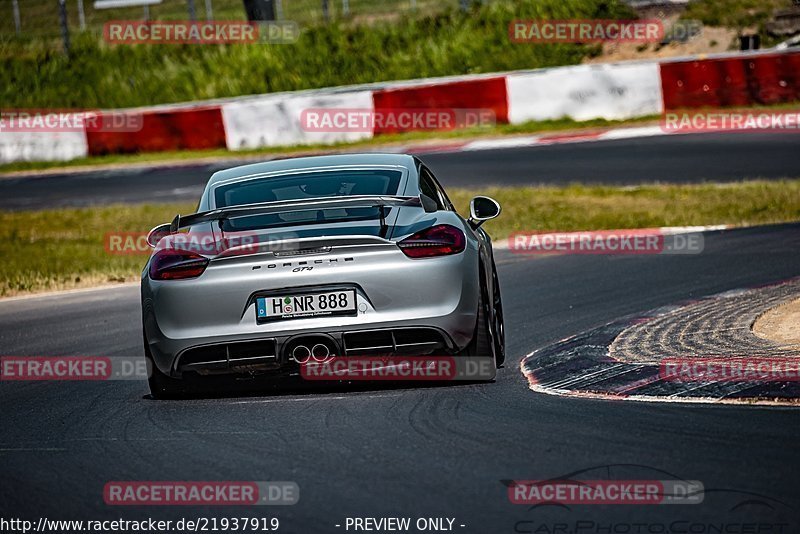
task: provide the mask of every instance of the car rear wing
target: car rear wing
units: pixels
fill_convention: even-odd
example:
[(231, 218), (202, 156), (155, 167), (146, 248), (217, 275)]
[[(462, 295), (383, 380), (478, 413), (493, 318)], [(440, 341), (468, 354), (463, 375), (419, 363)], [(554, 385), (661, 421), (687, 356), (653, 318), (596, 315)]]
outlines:
[(208, 222), (218, 222), (221, 228), (225, 221), (238, 218), (262, 215), (354, 208), (378, 208), (381, 228), (386, 229), (385, 208), (411, 206), (421, 207), (428, 212), (436, 211), (436, 205), (434, 201), (425, 196), (354, 195), (343, 197), (318, 197), (307, 199), (296, 199), (226, 207), (182, 216), (177, 214), (171, 223), (159, 226), (151, 230), (147, 240), (153, 247), (163, 235), (176, 233), (182, 229)]
[(350, 208), (376, 208), (410, 206), (424, 206), (421, 197), (407, 196), (386, 196), (356, 195), (344, 197), (323, 197), (307, 199), (297, 199), (227, 207), (183, 216), (177, 215), (170, 225), (170, 232), (176, 232), (183, 228), (207, 222), (220, 221), (243, 217), (275, 214)]

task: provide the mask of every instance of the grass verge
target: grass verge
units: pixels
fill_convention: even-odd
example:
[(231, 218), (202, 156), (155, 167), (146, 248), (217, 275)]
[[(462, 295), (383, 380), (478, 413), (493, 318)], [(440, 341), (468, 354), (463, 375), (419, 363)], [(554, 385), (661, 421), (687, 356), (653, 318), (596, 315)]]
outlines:
[[(745, 225), (800, 221), (800, 179), (777, 181), (751, 181), (729, 184), (679, 185), (649, 185), (633, 187), (590, 186), (503, 188), (488, 188), (480, 190), (450, 189), (449, 194), (461, 213), (466, 213), (470, 198), (477, 194), (487, 194), (497, 199), (504, 207), (500, 219), (487, 223), (486, 228), (495, 239), (501, 239), (516, 231), (545, 230), (576, 230), (719, 224)], [(170, 220), (175, 214), (193, 212), (194, 204), (151, 204), (147, 205), (119, 205), (87, 209), (65, 209), (31, 212), (0, 212), (0, 254), (5, 259), (0, 265), (0, 297), (32, 292), (66, 289), (137, 280), (147, 257), (143, 255), (115, 255), (107, 253), (104, 244), (108, 232), (145, 232), (157, 224)]]

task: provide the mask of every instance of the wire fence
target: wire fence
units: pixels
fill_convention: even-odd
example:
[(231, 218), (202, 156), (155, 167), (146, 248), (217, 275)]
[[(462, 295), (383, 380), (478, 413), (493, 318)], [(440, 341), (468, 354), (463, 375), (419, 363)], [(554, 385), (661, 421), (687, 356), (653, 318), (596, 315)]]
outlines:
[[(95, 9), (95, 0), (63, 0), (69, 32), (89, 31), (101, 32), (104, 23), (111, 20), (191, 20), (193, 16), (198, 20), (242, 20), (247, 18), (243, 0), (162, 0), (157, 4), (144, 7), (126, 7), (107, 9)], [(433, 13), (451, 8), (467, 8), (471, 0), (273, 0), (277, 19), (296, 21), (299, 25), (319, 23), (329, 20), (347, 20), (356, 23), (367, 23), (383, 20), (390, 20), (406, 15)], [(59, 8), (60, 0), (0, 0), (0, 36), (7, 38), (35, 39), (61, 36)]]

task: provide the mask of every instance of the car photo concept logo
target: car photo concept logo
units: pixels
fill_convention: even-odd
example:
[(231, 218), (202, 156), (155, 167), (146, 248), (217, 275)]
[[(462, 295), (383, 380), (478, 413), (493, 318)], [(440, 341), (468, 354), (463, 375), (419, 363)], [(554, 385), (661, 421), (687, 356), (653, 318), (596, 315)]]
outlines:
[[(577, 469), (567, 474), (539, 480), (501, 480), (507, 501), (521, 510), (508, 531), (524, 534), (563, 532), (598, 534), (609, 532), (658, 532), (666, 534), (682, 534), (693, 532), (789, 532), (789, 523), (780, 518), (782, 513), (793, 513), (794, 509), (781, 500), (757, 492), (725, 486), (712, 486), (699, 480), (684, 479), (662, 469), (638, 464), (620, 463)], [(646, 478), (648, 474), (659, 478)]]

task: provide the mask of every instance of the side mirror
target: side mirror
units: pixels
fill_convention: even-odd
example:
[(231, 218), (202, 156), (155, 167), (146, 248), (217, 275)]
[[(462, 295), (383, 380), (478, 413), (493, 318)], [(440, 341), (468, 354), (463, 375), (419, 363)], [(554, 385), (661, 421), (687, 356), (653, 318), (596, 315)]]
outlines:
[(501, 207), (497, 201), (489, 197), (481, 196), (477, 196), (470, 201), (470, 217), (468, 221), (473, 228), (478, 228), (483, 222), (497, 217), (501, 212)]
[(146, 239), (147, 243), (151, 248), (155, 248), (159, 241), (164, 237), (171, 234), (170, 227), (172, 226), (168, 223), (154, 227), (149, 232)]

